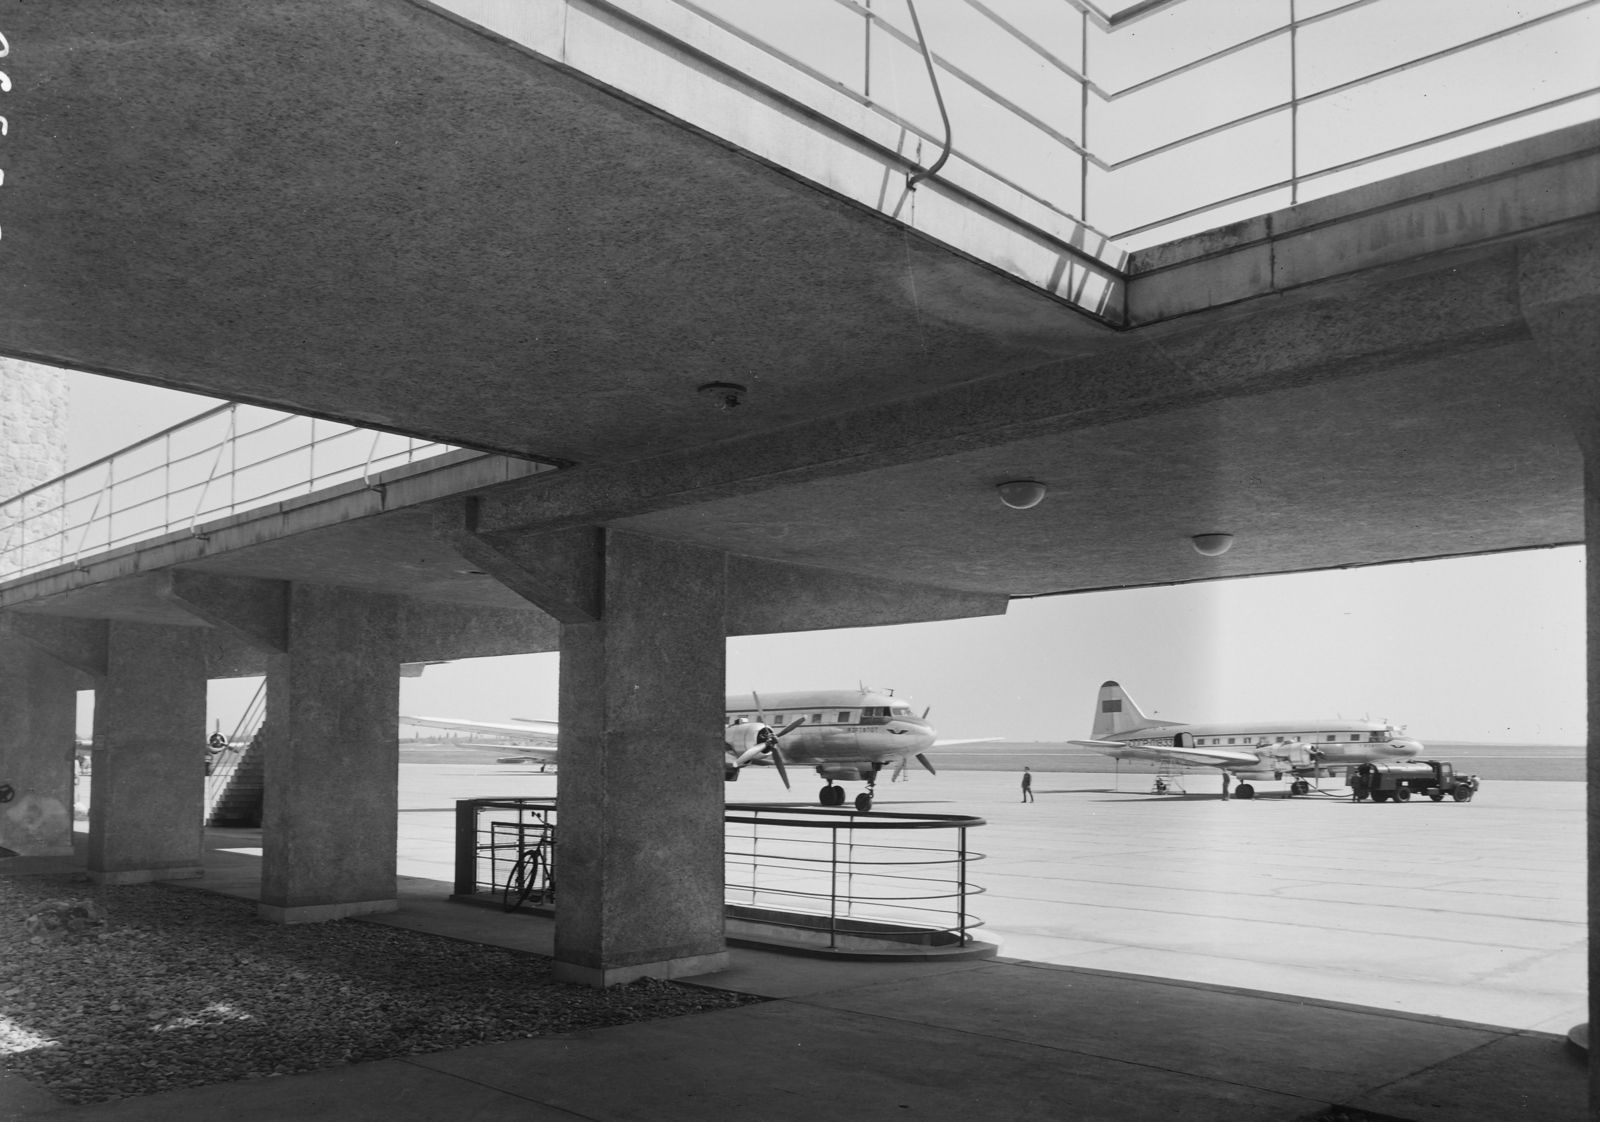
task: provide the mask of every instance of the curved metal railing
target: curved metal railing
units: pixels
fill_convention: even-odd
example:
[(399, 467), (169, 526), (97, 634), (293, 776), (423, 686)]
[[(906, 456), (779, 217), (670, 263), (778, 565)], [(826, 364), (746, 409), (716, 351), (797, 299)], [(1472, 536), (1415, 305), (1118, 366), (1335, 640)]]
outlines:
[[(782, 943), (785, 934), (814, 945), (838, 949), (870, 943), (909, 946), (964, 946), (982, 922), (968, 910), (971, 899), (985, 891), (968, 879), (970, 865), (985, 855), (969, 848), (968, 831), (987, 823), (973, 816), (887, 812), (751, 803), (728, 805), (725, 811), (725, 909), (730, 922), (757, 942), (763, 930)], [(514, 908), (551, 909), (557, 906), (556, 867), (557, 802), (551, 798), (482, 798), (457, 801), (455, 897)]]

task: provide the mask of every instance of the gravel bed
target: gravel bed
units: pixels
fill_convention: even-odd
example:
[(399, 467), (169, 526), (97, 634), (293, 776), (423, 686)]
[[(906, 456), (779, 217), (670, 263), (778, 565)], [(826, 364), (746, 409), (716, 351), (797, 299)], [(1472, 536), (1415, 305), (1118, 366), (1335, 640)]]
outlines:
[[(252, 902), (160, 885), (97, 887), (81, 874), (0, 877), (0, 1065), (72, 1103), (83, 1104), (233, 1080), (290, 1074), (364, 1061), (655, 1019), (747, 1004), (759, 999), (649, 979), (606, 990), (551, 982), (549, 959), (354, 920), (287, 926), (258, 922)], [(80, 908), (69, 928), (41, 926), (55, 911), (28, 916), (47, 901), (94, 902), (106, 916)]]

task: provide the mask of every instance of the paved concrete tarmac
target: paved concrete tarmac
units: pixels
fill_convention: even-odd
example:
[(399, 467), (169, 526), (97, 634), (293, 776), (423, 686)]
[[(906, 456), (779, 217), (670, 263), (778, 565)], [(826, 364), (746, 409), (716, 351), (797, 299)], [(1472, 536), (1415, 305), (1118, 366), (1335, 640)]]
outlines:
[[(1270, 784), (1271, 798), (1221, 801), (1215, 775), (1188, 779), (1189, 796), (1154, 796), (1148, 778), (1099, 774), (1051, 774), (1035, 780), (1036, 804), (1021, 804), (1017, 775), (991, 772), (944, 772), (879, 786), (878, 809), (976, 814), (989, 819), (970, 843), (988, 856), (972, 868), (971, 879), (988, 890), (971, 905), (1006, 956), (1319, 998), (1391, 1010), (1561, 1033), (1586, 1018), (1585, 926), (1583, 908), (1583, 787), (1563, 782), (1493, 782), (1471, 803), (1353, 804), (1346, 799), (1278, 798), (1284, 784)], [(401, 873), (440, 881), (452, 878), (453, 799), (478, 795), (553, 795), (557, 778), (516, 765), (402, 765)], [(815, 797), (815, 777), (798, 776), (790, 794), (769, 769), (748, 769), (726, 790), (731, 801), (787, 801)]]

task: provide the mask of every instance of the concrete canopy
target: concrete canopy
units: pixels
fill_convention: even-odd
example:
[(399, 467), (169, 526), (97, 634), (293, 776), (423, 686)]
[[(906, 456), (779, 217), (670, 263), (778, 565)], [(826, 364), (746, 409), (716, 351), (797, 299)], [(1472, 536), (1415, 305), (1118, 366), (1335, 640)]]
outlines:
[[(1588, 292), (1600, 233), (1600, 129), (1581, 125), (1134, 255), (1116, 328), (571, 72), (405, 0), (274, 4), (86, 3), (48, 14), (19, 7), (8, 29), (19, 51), (0, 351), (572, 465), (416, 504), (493, 536), (601, 525), (854, 576), (1003, 597), (1546, 546), (1582, 539), (1580, 458), (1548, 382), (1526, 285), (1536, 273)], [(64, 611), (86, 583), (172, 563), (252, 578), (317, 580), (488, 607), (511, 598), (425, 537), (423, 516), (352, 508), (361, 526), (280, 527), (134, 561), (87, 580), (57, 576), (0, 595), (0, 605)], [(992, 486), (1013, 477), (1046, 481), (1052, 495), (1031, 512), (1002, 508)], [(720, 413), (694, 391), (710, 379), (750, 385), (748, 404)], [(1218, 530), (1240, 536), (1229, 555), (1201, 559), (1186, 538)]]

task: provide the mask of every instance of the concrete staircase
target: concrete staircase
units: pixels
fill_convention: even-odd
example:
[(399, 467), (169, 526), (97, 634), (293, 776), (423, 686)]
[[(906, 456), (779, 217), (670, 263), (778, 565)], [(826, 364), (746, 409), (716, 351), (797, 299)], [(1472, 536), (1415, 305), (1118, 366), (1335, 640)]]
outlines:
[(217, 770), (208, 778), (206, 825), (224, 827), (259, 827), (261, 823), (263, 780), (264, 733), (258, 729), (247, 746), (232, 759), (219, 760)]

